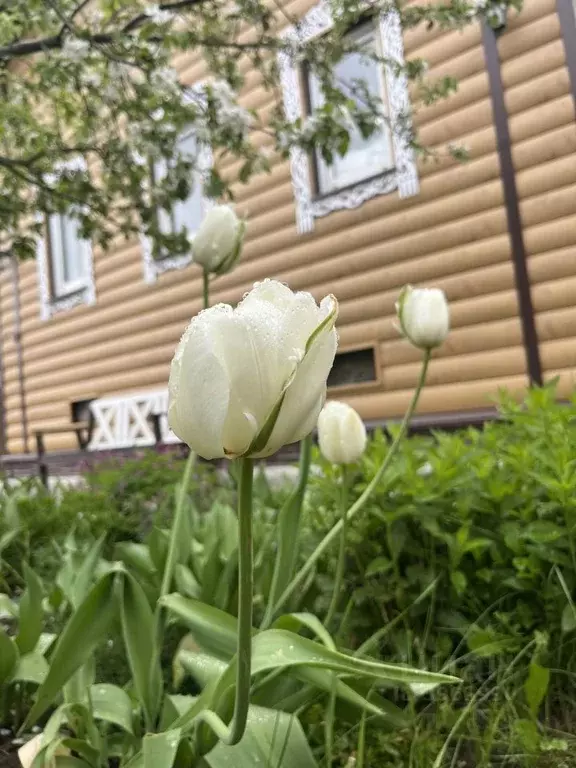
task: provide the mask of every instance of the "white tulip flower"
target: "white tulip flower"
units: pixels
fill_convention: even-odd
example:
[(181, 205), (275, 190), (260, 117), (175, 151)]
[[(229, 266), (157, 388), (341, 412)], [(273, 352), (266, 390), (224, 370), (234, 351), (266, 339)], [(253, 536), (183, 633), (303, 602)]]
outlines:
[(422, 289), (406, 286), (402, 292), (396, 307), (401, 329), (408, 340), (415, 346), (421, 349), (430, 350), (441, 345), (448, 336), (450, 325), (449, 307), (444, 292), (439, 289)]
[(245, 229), (245, 222), (237, 217), (233, 209), (227, 205), (217, 205), (209, 210), (192, 242), (193, 261), (204, 268), (207, 272), (220, 275), (230, 271), (240, 256)]
[(300, 440), (312, 431), (325, 400), (327, 377), (333, 362), (337, 345), (336, 329), (337, 303), (333, 296), (325, 297), (319, 307), (310, 293), (293, 293), (286, 285), (274, 280), (267, 280), (256, 284), (235, 309), (228, 305), (220, 304), (201, 312), (192, 319), (177, 348), (170, 370), (168, 422), (175, 434), (205, 459), (270, 456), (284, 445)]
[(318, 423), (318, 436), (320, 451), (327, 460), (335, 464), (347, 464), (355, 462), (360, 459), (366, 447), (367, 437), (365, 426), (358, 413), (350, 406), (344, 403), (336, 401), (326, 403), (319, 416)]

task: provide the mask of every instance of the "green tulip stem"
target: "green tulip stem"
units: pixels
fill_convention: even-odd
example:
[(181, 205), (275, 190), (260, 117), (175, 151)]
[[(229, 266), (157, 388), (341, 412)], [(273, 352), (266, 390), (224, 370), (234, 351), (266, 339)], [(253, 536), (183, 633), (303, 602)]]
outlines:
[(347, 512), (348, 504), (348, 495), (350, 476), (346, 465), (342, 465), (341, 470), (340, 509), (340, 518), (342, 523), (340, 535), (339, 551), (338, 556), (333, 591), (332, 596), (324, 624), (327, 629), (329, 629), (337, 609), (341, 596), (341, 592), (344, 575), (347, 530), (348, 516)]
[(419, 400), (425, 382), (431, 354), (431, 350), (426, 350), (424, 356), (420, 375), (418, 383), (409, 406), (402, 421), (398, 432), (383, 462), (371, 481), (361, 495), (342, 518), (338, 521), (326, 535), (302, 567), (283, 592), (275, 606), (275, 611), (281, 609), (291, 597), (295, 591), (304, 581), (320, 558), (340, 533), (345, 523), (349, 524), (366, 503), (382, 479), (399, 448), (401, 442), (406, 432)]
[(217, 713), (209, 709), (199, 712), (197, 719), (204, 722), (210, 727), (221, 742), (229, 746), (237, 744), (242, 738), (246, 729), (249, 707), (251, 683), (251, 661), (253, 598), (253, 553), (252, 528), (253, 459), (243, 457), (240, 461), (240, 479), (238, 499), (239, 542), (238, 613), (238, 625), (236, 667), (236, 681), (234, 711), (230, 725), (226, 725)]
[(243, 457), (241, 464), (238, 510), (239, 532), (239, 566), (237, 664), (237, 672), (234, 713), (230, 729), (229, 745), (238, 744), (245, 732), (248, 714), (251, 683), (251, 655), (253, 608), (253, 552), (252, 527), (253, 459)]
[(203, 308), (207, 310), (210, 306), (209, 289), (210, 275), (209, 271), (205, 268), (203, 268)]

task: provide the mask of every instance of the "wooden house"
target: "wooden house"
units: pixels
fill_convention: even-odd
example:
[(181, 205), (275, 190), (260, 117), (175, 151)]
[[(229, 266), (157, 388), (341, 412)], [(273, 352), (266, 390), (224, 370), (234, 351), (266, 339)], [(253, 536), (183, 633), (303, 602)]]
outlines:
[[(419, 161), (385, 130), (363, 143), (353, 143), (351, 156), (330, 168), (300, 152), (289, 161), (274, 161), (272, 171), (235, 188), (238, 211), (248, 217), (247, 241), (240, 266), (213, 284), (213, 302), (236, 302), (252, 283), (269, 275), (320, 297), (333, 292), (340, 302), (340, 348), (330, 382), (330, 397), (347, 400), (369, 422), (378, 423), (403, 414), (419, 371), (419, 354), (399, 336), (393, 324), (395, 299), (404, 283), (442, 286), (451, 303), (453, 329), (447, 343), (436, 352), (418, 414), (422, 423), (465, 423), (488, 413), (499, 387), (520, 394), (528, 385), (559, 376), (562, 396), (573, 390), (576, 359), (576, 25), (572, 0), (526, 0), (521, 13), (511, 12), (499, 32), (475, 22), (462, 31), (429, 31), (420, 27), (402, 36), (398, 27), (372, 19), (357, 32), (390, 55), (424, 58), (431, 78), (452, 74), (460, 83), (456, 94), (414, 114), (422, 144), (440, 149), (441, 160)], [(58, 426), (93, 414), (90, 452), (130, 449), (155, 442), (149, 414), (160, 414), (161, 438), (168, 442), (173, 439), (162, 416), (166, 411), (168, 366), (187, 320), (202, 307), (202, 273), (185, 258), (155, 261), (148, 243), (135, 240), (102, 252), (79, 240), (71, 221), (53, 216), (34, 261), (18, 264), (5, 259), (0, 276), (2, 453), (14, 456), (35, 452), (35, 433), (44, 430), (47, 454), (76, 450), (75, 432)], [(281, 65), (286, 110), (295, 115), (304, 113), (315, 87), (286, 60)], [(366, 75), (394, 112), (410, 99), (405, 82), (384, 71), (366, 71)], [(308, 35), (321, 34), (331, 20), (323, 0), (289, 0), (289, 10), (302, 16)], [(272, 100), (255, 72), (248, 74), (240, 103), (265, 115)], [(183, 80), (193, 85), (206, 76), (202, 64), (182, 55), (176, 63)], [(179, 213), (193, 227), (200, 220), (205, 202), (198, 189)], [(466, 146), (471, 159), (461, 165), (442, 151), (450, 143)]]

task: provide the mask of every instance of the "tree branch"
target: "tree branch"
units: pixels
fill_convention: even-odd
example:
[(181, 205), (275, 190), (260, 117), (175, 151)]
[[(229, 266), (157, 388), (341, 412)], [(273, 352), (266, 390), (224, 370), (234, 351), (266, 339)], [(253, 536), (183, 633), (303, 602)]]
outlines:
[[(31, 55), (48, 50), (55, 50), (61, 48), (63, 40), (62, 31), (60, 33), (38, 39), (21, 41), (0, 47), (0, 60), (7, 60)], [(160, 10), (171, 11), (186, 10), (207, 0), (177, 0), (174, 2), (170, 2), (159, 5)], [(146, 13), (140, 13), (122, 27), (120, 31), (121, 34), (130, 34), (144, 24), (150, 18)], [(111, 33), (97, 33), (92, 35), (83, 34), (82, 38), (94, 44), (111, 44), (117, 36)]]

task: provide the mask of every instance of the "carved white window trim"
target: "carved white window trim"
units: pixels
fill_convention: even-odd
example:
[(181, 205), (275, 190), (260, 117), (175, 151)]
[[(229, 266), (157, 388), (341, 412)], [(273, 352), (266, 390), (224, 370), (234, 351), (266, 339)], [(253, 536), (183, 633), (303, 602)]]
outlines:
[[(141, 232), (140, 239), (142, 252), (144, 281), (149, 284), (155, 283), (159, 276), (167, 271), (186, 268), (192, 261), (192, 253), (182, 254), (178, 256), (159, 259), (154, 258), (153, 240)], [(197, 172), (201, 179), (212, 168), (213, 158), (211, 147), (204, 143), (198, 141), (198, 168)], [(199, 85), (184, 90), (182, 97), (185, 103), (197, 103), (203, 96)], [(213, 204), (212, 200), (203, 194), (204, 185), (202, 182), (201, 207), (202, 218)]]
[[(338, 210), (356, 208), (370, 199), (397, 189), (401, 198), (417, 195), (419, 191), (419, 181), (415, 153), (404, 137), (392, 130), (392, 137), (395, 160), (395, 170), (386, 172), (375, 178), (363, 181), (315, 200), (311, 184), (311, 160), (308, 152), (298, 147), (292, 147), (290, 160), (292, 180), (296, 207), (296, 223), (299, 234), (314, 230), (314, 219)], [(303, 117), (303, 96), (298, 62), (285, 51), (280, 51), (278, 57), (281, 85), (283, 93), (285, 113), (288, 120), (293, 121)], [(329, 2), (322, 0), (311, 9), (297, 26), (291, 27), (284, 33), (288, 39), (307, 40), (325, 33), (334, 25)], [(395, 125), (401, 118), (405, 121), (410, 112), (410, 103), (407, 77), (403, 71), (399, 73), (387, 65), (385, 71), (388, 90), (388, 101), (391, 125)], [(400, 18), (396, 11), (389, 9), (379, 17), (378, 27), (381, 38), (382, 54), (402, 65), (404, 61), (404, 51)]]
[[(93, 258), (93, 251), (91, 243), (86, 240), (78, 240), (79, 248), (82, 252), (87, 264), (87, 272), (83, 286), (70, 294), (60, 297), (54, 295), (51, 277), (51, 268), (49, 262), (49, 249), (47, 240), (50, 236), (49, 226), (45, 217), (39, 214), (37, 220), (43, 225), (44, 235), (37, 238), (36, 243), (36, 256), (38, 285), (40, 304), (40, 317), (44, 322), (57, 313), (67, 311), (79, 305), (93, 305), (96, 301), (96, 293)], [(61, 167), (79, 168), (83, 171), (86, 167), (86, 163), (82, 158), (65, 164)]]

